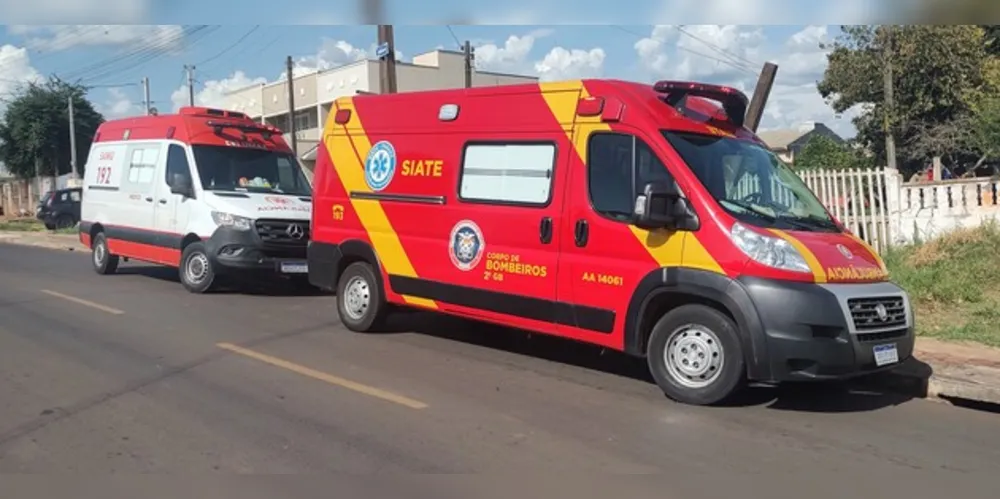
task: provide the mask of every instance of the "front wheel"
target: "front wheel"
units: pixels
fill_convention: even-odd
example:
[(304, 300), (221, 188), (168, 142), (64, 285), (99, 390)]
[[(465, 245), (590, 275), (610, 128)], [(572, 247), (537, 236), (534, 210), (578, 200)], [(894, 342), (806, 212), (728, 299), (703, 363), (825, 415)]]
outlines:
[(337, 298), (338, 310), (341, 320), (349, 330), (357, 332), (368, 332), (379, 328), (383, 325), (388, 314), (388, 308), (380, 288), (380, 281), (371, 266), (364, 262), (357, 262), (348, 266), (341, 275), (338, 284)]
[(732, 319), (715, 308), (697, 304), (680, 306), (668, 312), (654, 325), (647, 349), (647, 361), (652, 375), (666, 396), (676, 401), (694, 405), (711, 405), (723, 402), (741, 391), (747, 384), (745, 361), (737, 327)]
[(208, 256), (207, 251), (202, 243), (197, 242), (189, 245), (183, 251), (179, 270), (179, 274), (182, 285), (190, 292), (200, 294), (210, 291), (215, 283), (216, 275)]
[(94, 238), (92, 244), (92, 262), (94, 270), (99, 274), (104, 275), (112, 274), (116, 272), (119, 264), (119, 256), (111, 253), (108, 247), (107, 239), (103, 232), (99, 232)]

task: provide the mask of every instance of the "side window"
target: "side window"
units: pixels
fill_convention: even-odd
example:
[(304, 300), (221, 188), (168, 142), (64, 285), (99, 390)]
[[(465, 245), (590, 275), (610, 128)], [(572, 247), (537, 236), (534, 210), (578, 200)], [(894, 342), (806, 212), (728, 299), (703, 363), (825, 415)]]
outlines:
[(65, 203), (63, 202), (68, 202), (69, 198), (69, 194), (68, 192), (64, 192), (60, 194), (59, 201), (60, 202)]
[(175, 175), (179, 174), (191, 178), (191, 173), (187, 156), (185, 150), (182, 146), (175, 144), (171, 144), (168, 149), (166, 169), (165, 177), (167, 185), (173, 187), (173, 180)]
[(69, 196), (71, 201), (74, 202), (80, 202), (81, 200), (81, 191), (77, 191), (75, 190), (69, 192)]
[(128, 173), (128, 182), (135, 184), (147, 184), (152, 182), (154, 176), (159, 154), (159, 147), (154, 146), (152, 147), (134, 149), (131, 156)]
[(472, 143), (465, 146), (459, 186), (459, 195), (461, 200), (537, 206), (547, 205), (550, 200), (556, 156), (556, 146), (552, 143), (518, 144), (490, 143)]
[(629, 134), (609, 133), (599, 133), (591, 136), (588, 145), (587, 160), (589, 197), (595, 211), (616, 220), (631, 221), (636, 197), (647, 182), (673, 182), (673, 178), (667, 168), (650, 147), (642, 140)]

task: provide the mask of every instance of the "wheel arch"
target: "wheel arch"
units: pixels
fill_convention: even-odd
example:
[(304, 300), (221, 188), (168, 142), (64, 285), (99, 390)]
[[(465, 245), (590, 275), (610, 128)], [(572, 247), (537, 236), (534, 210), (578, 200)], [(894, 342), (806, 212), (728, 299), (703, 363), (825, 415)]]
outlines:
[(334, 271), (333, 282), (335, 287), (339, 282), (340, 277), (349, 265), (359, 262), (364, 262), (370, 264), (377, 280), (379, 280), (379, 286), (380, 298), (385, 302), (387, 298), (386, 288), (389, 284), (383, 277), (382, 269), (377, 254), (372, 246), (367, 242), (356, 239), (351, 239), (343, 242), (338, 245), (339, 255), (334, 265)]
[(660, 317), (669, 310), (685, 304), (700, 304), (714, 308), (725, 314), (735, 322), (746, 357), (747, 373), (751, 379), (768, 379), (770, 374), (770, 366), (767, 360), (767, 346), (762, 323), (748, 294), (741, 284), (725, 275), (698, 269), (678, 267), (656, 269), (646, 275), (636, 288), (630, 301), (625, 323), (624, 351), (631, 355), (644, 357), (652, 328)]

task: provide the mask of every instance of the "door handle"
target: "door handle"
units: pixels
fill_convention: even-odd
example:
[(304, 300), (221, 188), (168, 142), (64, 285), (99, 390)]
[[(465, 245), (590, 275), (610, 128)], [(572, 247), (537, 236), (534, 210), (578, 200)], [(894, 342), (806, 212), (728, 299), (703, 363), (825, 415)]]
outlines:
[(147, 202), (152, 202), (153, 200), (153, 198), (151, 197), (146, 197), (145, 200)]
[(159, 199), (159, 203), (164, 205), (167, 204), (167, 199)]
[(574, 231), (575, 243), (577, 247), (582, 247), (586, 245), (588, 241), (589, 231), (589, 226), (586, 220), (581, 219), (576, 222)]
[(549, 217), (543, 217), (540, 224), (540, 240), (542, 244), (549, 244), (552, 239), (552, 219)]

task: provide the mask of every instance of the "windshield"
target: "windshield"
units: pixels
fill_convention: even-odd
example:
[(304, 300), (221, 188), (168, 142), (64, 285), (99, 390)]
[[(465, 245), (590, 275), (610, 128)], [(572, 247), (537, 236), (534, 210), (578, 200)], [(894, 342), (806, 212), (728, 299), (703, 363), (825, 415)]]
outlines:
[(256, 149), (221, 146), (196, 145), (192, 147), (198, 172), (203, 189), (211, 191), (246, 192), (260, 192), (284, 194), (300, 196), (311, 196), (311, 188), (293, 155), (289, 153)]
[(741, 221), (762, 227), (811, 231), (840, 231), (821, 203), (798, 176), (773, 153), (756, 144), (740, 139), (681, 132), (664, 131), (663, 134), (699, 180), (726, 211)]

